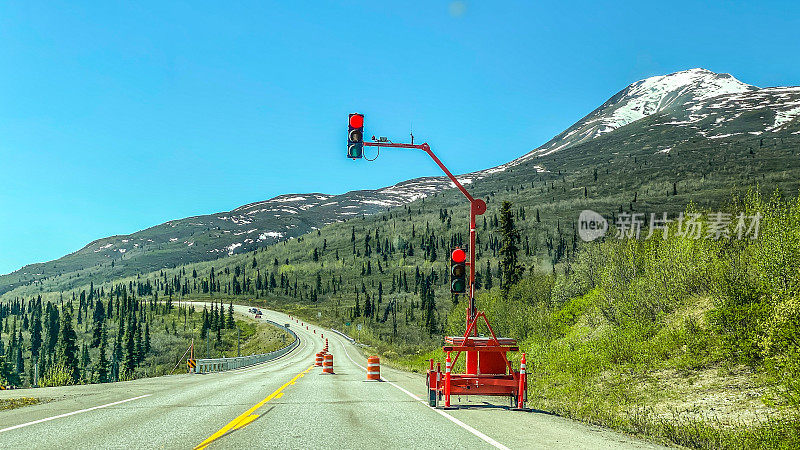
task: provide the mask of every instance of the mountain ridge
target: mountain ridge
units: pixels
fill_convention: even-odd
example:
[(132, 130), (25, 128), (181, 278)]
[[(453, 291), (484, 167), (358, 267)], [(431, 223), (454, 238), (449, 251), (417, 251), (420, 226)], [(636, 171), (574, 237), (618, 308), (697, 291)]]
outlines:
[[(0, 276), (0, 294), (14, 288), (49, 276), (78, 271), (97, 265), (122, 264), (146, 271), (249, 251), (299, 236), (329, 224), (407, 204), (454, 187), (446, 177), (420, 177), (378, 189), (352, 191), (337, 195), (318, 193), (283, 194), (267, 200), (242, 205), (227, 211), (172, 220), (131, 234), (111, 236), (94, 240), (82, 248), (57, 260), (27, 265), (16, 271)], [(759, 135), (763, 133), (781, 131), (795, 122), (800, 112), (800, 87), (758, 88), (737, 80), (728, 74), (717, 74), (702, 68), (642, 79), (629, 85), (566, 130), (539, 147), (505, 164), (457, 176), (462, 183), (468, 184), (498, 175), (521, 164), (537, 172), (547, 172), (553, 157), (567, 149), (610, 134), (648, 117), (663, 119), (647, 130), (656, 133), (656, 127), (682, 128), (685, 136), (679, 143), (658, 143), (656, 153), (668, 154), (675, 145), (699, 137), (712, 140), (741, 135)]]

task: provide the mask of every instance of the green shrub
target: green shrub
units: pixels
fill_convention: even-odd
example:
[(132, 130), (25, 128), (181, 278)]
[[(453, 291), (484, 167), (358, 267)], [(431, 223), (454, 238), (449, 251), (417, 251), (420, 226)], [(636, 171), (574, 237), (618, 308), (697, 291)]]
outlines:
[(40, 380), (40, 386), (45, 387), (64, 386), (73, 384), (72, 376), (69, 369), (61, 362), (57, 362), (46, 369)]

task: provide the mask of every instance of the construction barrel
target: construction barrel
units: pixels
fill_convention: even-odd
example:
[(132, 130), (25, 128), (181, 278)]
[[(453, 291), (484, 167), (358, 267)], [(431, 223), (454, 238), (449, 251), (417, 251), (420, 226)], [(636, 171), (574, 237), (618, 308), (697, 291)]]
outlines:
[(378, 356), (373, 355), (368, 358), (367, 363), (367, 381), (381, 381), (380, 370), (380, 360)]
[(324, 355), (323, 372), (323, 374), (334, 374), (333, 367), (333, 355), (329, 353), (328, 353)]

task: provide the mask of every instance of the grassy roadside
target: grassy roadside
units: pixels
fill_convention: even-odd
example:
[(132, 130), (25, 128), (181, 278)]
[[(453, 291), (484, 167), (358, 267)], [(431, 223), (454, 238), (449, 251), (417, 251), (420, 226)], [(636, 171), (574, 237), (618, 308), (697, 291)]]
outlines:
[(0, 399), (0, 411), (4, 411), (9, 410), (35, 405), (41, 402), (41, 399), (29, 397), (19, 397), (21, 398), (16, 398)]
[[(501, 336), (513, 335), (514, 318), (538, 318), (539, 322), (520, 342), (521, 350), (527, 353), (529, 376), (529, 407), (668, 444), (696, 448), (796, 448), (800, 443), (800, 422), (795, 410), (787, 406), (776, 393), (781, 387), (760, 368), (726, 360), (723, 346), (714, 336), (709, 318), (716, 309), (707, 296), (691, 296), (661, 321), (660, 327), (612, 327), (603, 317), (600, 308), (603, 299), (596, 290), (576, 297), (559, 307), (534, 310), (528, 302), (504, 302), (496, 292), (481, 295), (479, 303)], [(425, 372), (430, 358), (443, 363), (444, 355), (439, 346), (411, 347), (387, 341), (366, 326), (346, 325), (325, 315), (325, 306), (282, 304), (268, 305), (307, 321), (340, 330), (364, 345), (361, 352), (381, 355), (382, 364), (417, 373)], [(459, 332), (464, 322), (461, 308), (455, 308), (447, 320), (451, 334)], [(511, 295), (528, 295), (537, 292), (536, 280), (525, 280)], [(517, 363), (519, 354), (512, 356)]]

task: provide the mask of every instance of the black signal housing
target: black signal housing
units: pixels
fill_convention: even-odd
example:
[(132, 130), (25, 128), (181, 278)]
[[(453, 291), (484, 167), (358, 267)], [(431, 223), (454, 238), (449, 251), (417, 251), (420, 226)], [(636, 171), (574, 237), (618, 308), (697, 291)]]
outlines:
[(353, 159), (359, 159), (363, 158), (363, 139), (364, 115), (359, 113), (349, 114), (348, 125), (348, 136), (347, 157)]
[(466, 253), (461, 248), (456, 248), (451, 253), (450, 280), (451, 293), (456, 294), (461, 294), (466, 292), (467, 283), (466, 282)]

